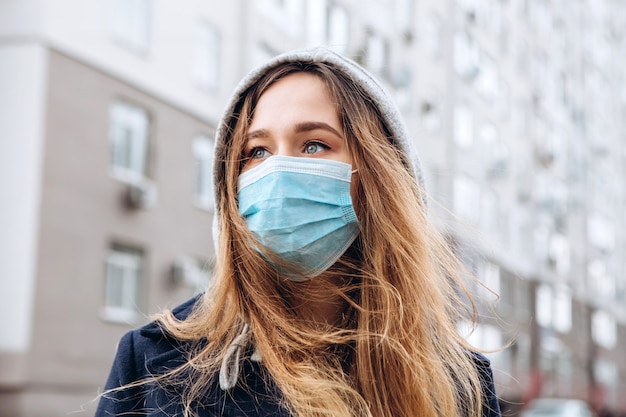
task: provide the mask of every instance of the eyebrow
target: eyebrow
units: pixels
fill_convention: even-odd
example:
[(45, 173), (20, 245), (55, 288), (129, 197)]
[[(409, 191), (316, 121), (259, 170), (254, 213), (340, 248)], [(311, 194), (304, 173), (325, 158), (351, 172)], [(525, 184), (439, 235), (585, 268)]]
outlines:
[(296, 133), (306, 132), (319, 129), (328, 131), (334, 134), (339, 137), (344, 137), (338, 131), (328, 124), (323, 122), (318, 122), (310, 121), (308, 122), (301, 122), (296, 124), (295, 129)]
[[(305, 122), (300, 122), (295, 125), (294, 131), (297, 133), (307, 132), (320, 129), (327, 131), (343, 139), (343, 135), (334, 128), (328, 124), (324, 122), (310, 121)], [(269, 136), (269, 131), (266, 129), (259, 129), (254, 131), (250, 132), (245, 135), (245, 140), (248, 141), (252, 139), (259, 138), (265, 138)]]

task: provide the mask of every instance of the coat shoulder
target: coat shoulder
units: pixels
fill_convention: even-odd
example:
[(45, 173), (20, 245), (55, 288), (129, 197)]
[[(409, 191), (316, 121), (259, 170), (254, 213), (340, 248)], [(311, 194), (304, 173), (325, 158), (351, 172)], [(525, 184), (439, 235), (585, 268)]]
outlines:
[[(127, 332), (123, 335), (118, 344), (117, 351), (102, 395), (99, 402), (96, 417), (124, 414), (134, 416), (134, 412), (140, 409), (139, 404), (145, 405), (167, 403), (166, 393), (162, 392), (146, 381), (152, 380), (155, 375), (161, 375), (182, 365), (186, 362), (189, 343), (179, 341), (167, 334), (157, 321), (152, 321), (144, 326)], [(199, 299), (198, 295), (172, 310), (175, 317), (183, 321), (188, 316)]]
[(482, 413), (483, 417), (501, 417), (501, 413), (498, 399), (496, 393), (492, 370), (490, 360), (482, 354), (474, 352), (473, 354), (474, 360), (480, 377), (483, 393), (483, 411)]

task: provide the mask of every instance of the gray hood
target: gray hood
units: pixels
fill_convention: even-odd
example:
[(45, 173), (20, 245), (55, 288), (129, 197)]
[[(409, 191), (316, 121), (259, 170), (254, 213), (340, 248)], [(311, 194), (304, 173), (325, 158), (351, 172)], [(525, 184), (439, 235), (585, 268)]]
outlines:
[[(358, 64), (326, 48), (309, 48), (296, 50), (279, 55), (250, 71), (237, 85), (226, 107), (217, 129), (215, 142), (216, 150), (220, 149), (229, 141), (227, 137), (235, 109), (247, 89), (261, 78), (266, 71), (282, 63), (295, 62), (310, 62), (327, 64), (345, 73), (366, 92), (370, 95), (372, 102), (376, 104), (383, 118), (384, 123), (391, 134), (399, 149), (405, 154), (412, 165), (413, 172), (419, 184), (423, 187), (424, 183), (420, 165), (417, 155), (413, 148), (413, 144), (400, 113), (395, 104), (371, 74)], [(216, 164), (214, 183), (217, 194), (222, 181), (220, 171)], [(220, 197), (216, 195), (216, 201)]]

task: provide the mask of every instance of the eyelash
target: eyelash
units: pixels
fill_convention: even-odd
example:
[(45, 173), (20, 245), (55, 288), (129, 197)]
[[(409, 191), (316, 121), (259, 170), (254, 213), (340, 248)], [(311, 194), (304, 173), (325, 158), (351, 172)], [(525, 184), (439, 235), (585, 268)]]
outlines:
[[(317, 140), (310, 140), (305, 142), (302, 149), (305, 154), (307, 148), (312, 145), (316, 145), (320, 147), (324, 150), (330, 149), (330, 146), (321, 141)], [(264, 147), (260, 146), (257, 146), (250, 149), (249, 151), (245, 152), (245, 159), (257, 159), (253, 157), (259, 150), (266, 151), (268, 150)]]
[(312, 145), (316, 145), (322, 148), (322, 150), (326, 150), (331, 148), (330, 147), (324, 143), (320, 141), (316, 140), (310, 140), (312, 141), (307, 141), (304, 145), (303, 149), (306, 154), (306, 152), (307, 148)]
[(254, 157), (255, 153), (259, 151), (260, 150), (266, 151), (268, 150), (262, 147), (255, 147), (251, 149), (245, 154), (246, 159), (255, 159)]

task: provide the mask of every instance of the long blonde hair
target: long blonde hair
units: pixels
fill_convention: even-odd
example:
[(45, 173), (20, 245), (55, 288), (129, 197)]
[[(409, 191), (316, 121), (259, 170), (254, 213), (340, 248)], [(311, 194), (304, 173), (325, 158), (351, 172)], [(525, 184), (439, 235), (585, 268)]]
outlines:
[[(459, 295), (465, 293), (463, 267), (445, 240), (428, 221), (423, 195), (408, 156), (400, 150), (367, 94), (344, 73), (330, 65), (310, 62), (281, 64), (269, 71), (244, 94), (229, 122), (229, 134), (216, 150), (216, 196), (219, 233), (216, 267), (212, 284), (189, 317), (179, 321), (168, 311), (159, 317), (160, 323), (173, 337), (187, 341), (206, 340), (174, 375), (193, 371), (194, 378), (187, 379), (183, 399), (188, 414), (193, 415), (191, 404), (201, 396), (207, 384), (214, 379), (230, 345), (245, 325), (249, 326), (254, 346), (262, 355), (262, 363), (280, 392), (283, 405), (295, 416), (368, 416), (383, 417), (416, 416), (480, 416), (483, 404), (480, 378), (470, 347), (456, 330), (455, 323), (474, 314), (473, 306), (462, 302)], [(302, 285), (285, 279), (249, 243), (255, 241), (237, 210), (237, 187), (246, 133), (259, 97), (278, 80), (297, 71), (305, 71), (322, 78), (336, 104), (354, 166), (358, 169), (358, 186), (355, 206), (361, 229), (359, 237), (330, 273), (343, 277), (337, 290), (348, 306), (340, 324), (322, 326), (303, 319), (290, 303), (290, 296)]]

